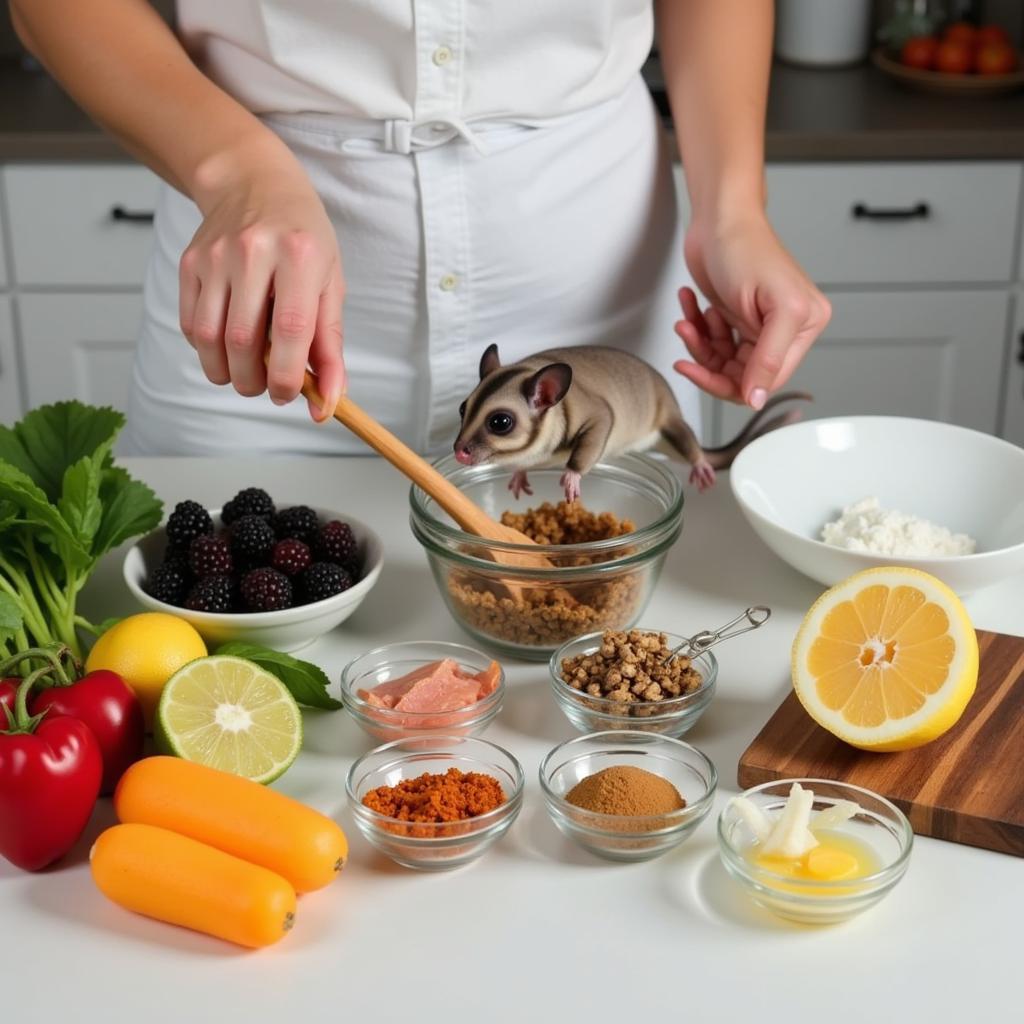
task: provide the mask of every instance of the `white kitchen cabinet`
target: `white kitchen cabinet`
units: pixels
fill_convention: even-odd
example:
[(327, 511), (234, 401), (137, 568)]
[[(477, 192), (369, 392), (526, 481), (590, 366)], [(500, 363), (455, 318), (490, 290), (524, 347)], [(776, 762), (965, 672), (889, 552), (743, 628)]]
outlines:
[(8, 284), (8, 275), (6, 261), (6, 246), (5, 242), (7, 235), (4, 219), (2, 204), (0, 204), (0, 288), (6, 288)]
[(123, 294), (23, 294), (19, 297), (22, 349), (27, 387), (27, 408), (72, 397), (96, 405), (110, 405), (123, 411), (126, 407), (134, 353), (142, 316), (142, 296), (138, 293)]
[(1014, 299), (1014, 316), (1011, 329), (1009, 355), (1005, 377), (1002, 437), (1024, 447), (1024, 286), (1016, 292)]
[(19, 287), (140, 287), (152, 239), (151, 217), (156, 205), (158, 178), (140, 165), (11, 165), (3, 171), (13, 246), (13, 276)]
[[(967, 291), (859, 292), (829, 293), (834, 315), (824, 337), (818, 341), (786, 387), (811, 392), (815, 402), (804, 407), (804, 418), (862, 414), (901, 415), (956, 423), (990, 433), (997, 433), (1009, 303), (1007, 291)], [(731, 404), (721, 406), (717, 439), (729, 440), (748, 418), (750, 411)]]
[(768, 211), (778, 234), (819, 285), (871, 285), (1009, 282), (1013, 276), (1022, 175), (1021, 163), (957, 163), (843, 163), (773, 164), (767, 169)]
[(15, 343), (10, 298), (0, 295), (0, 423), (9, 425), (19, 419), (21, 412), (20, 387), (18, 377), (18, 365), (15, 354)]

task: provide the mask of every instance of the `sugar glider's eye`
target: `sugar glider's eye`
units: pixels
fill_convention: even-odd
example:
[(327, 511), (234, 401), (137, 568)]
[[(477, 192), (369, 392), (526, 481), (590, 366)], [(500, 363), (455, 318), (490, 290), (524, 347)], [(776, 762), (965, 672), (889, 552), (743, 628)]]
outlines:
[(464, 418), (467, 406), (467, 402), (463, 401), (460, 405), (458, 410), (460, 418), (460, 420)]
[(514, 427), (516, 422), (513, 414), (507, 411), (501, 410), (492, 413), (487, 417), (486, 426), (489, 432), (498, 435), (505, 435), (511, 432)]

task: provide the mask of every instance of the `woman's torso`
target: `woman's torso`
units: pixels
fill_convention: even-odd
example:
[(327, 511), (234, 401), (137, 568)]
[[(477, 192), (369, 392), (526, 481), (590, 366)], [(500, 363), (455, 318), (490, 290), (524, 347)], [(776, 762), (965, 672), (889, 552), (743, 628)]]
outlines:
[[(390, 105), (369, 109), (395, 114), (403, 95), (415, 102), (423, 87), (397, 73), (398, 53), (410, 44), (410, 25), (402, 31), (400, 12), (468, 9), (465, 40), (483, 34), (482, 11), (496, 23), (477, 43), (497, 60), (514, 27), (523, 42), (508, 51), (528, 50), (527, 25), (540, 48), (562, 55), (595, 88), (612, 91), (611, 97), (570, 114), (565, 68), (546, 82), (531, 82), (521, 69), (507, 72), (507, 95), (528, 97), (533, 105), (505, 104), (523, 111), (538, 110), (551, 98), (550, 116), (531, 128), (527, 115), (492, 118), (458, 98), (481, 94), (468, 72), (455, 83), (452, 104), (429, 120), (403, 135), (375, 117), (312, 110), (262, 115), (302, 161), (338, 232), (347, 285), (344, 322), (351, 397), (420, 451), (443, 452), (457, 433), (459, 403), (474, 387), (480, 353), (495, 341), (508, 362), (552, 346), (599, 344), (629, 348), (666, 372), (677, 352), (675, 288), (684, 278), (667, 144), (637, 70), (642, 56), (600, 60), (599, 43), (573, 43), (573, 23), (588, 40), (631, 10), (642, 23), (650, 5), (629, 0), (566, 0), (565, 4), (532, 2), (516, 15), (513, 2), (439, 4), (336, 2), (202, 4), (181, 0), (184, 27), (195, 47), (200, 22), (229, 35), (234, 22), (295, 18), (305, 27), (289, 43), (295, 56), (309, 38), (313, 66), (329, 52), (326, 36), (338, 50), (334, 103), (355, 103), (362, 94), (346, 63), (356, 51), (376, 48), (396, 66), (367, 85), (366, 97), (388, 95)], [(160, 205), (129, 418), (130, 445), (138, 452), (226, 454), (240, 449), (267, 452), (354, 452), (366, 449), (337, 426), (313, 426), (301, 402), (281, 408), (208, 384), (177, 326), (177, 263), (201, 219), (193, 203), (168, 188)], [(353, 17), (371, 18), (391, 13), (395, 38), (357, 45)], [(297, 81), (273, 95), (273, 106), (327, 105)], [(698, 415), (692, 389), (677, 388), (689, 418)], [(261, 69), (242, 98), (253, 105), (264, 82)], [(231, 61), (221, 56), (216, 75), (223, 85)], [(637, 55), (648, 43), (646, 28), (636, 43)], [(283, 46), (275, 30), (263, 43)]]
[(320, 112), (378, 119), (403, 119), (422, 124), (440, 115), (456, 113), (466, 121), (548, 119), (585, 109), (620, 94), (649, 52), (653, 33), (652, 0), (215, 0), (178, 0), (178, 27), (185, 44), (207, 74), (256, 113)]

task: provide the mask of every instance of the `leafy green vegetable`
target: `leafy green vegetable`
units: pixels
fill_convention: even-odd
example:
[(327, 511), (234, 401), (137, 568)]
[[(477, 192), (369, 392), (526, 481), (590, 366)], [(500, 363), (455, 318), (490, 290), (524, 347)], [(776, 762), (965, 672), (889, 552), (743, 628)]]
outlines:
[(253, 662), (271, 673), (283, 683), (298, 703), (308, 706), (332, 710), (342, 707), (341, 703), (326, 692), (330, 684), (327, 676), (317, 665), (294, 658), (290, 655), (267, 648), (242, 641), (230, 641), (217, 648), (214, 654), (236, 656)]
[[(76, 625), (92, 628), (75, 610), (78, 595), (101, 556), (130, 537), (152, 530), (160, 521), (163, 506), (150, 489), (113, 464), (112, 449), (125, 420), (119, 412), (71, 401), (35, 408), (12, 428), (0, 427), (0, 597), (14, 604), (0, 604), (0, 651), (61, 641), (80, 654)], [(11, 626), (16, 611), (19, 622)]]
[(22, 626), (22, 617), (17, 602), (6, 593), (0, 593), (0, 646), (7, 641), (13, 639)]

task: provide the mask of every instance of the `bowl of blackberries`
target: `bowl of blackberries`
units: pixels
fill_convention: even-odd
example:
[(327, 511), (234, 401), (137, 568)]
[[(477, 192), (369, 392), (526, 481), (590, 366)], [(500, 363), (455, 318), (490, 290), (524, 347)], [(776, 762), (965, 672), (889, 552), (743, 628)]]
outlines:
[(131, 548), (124, 559), (124, 578), (132, 594), (147, 608), (177, 615), (193, 624), (209, 643), (243, 640), (288, 652), (304, 647), (347, 618), (357, 608), (378, 578), (382, 565), (382, 544), (371, 528), (349, 515), (303, 505), (276, 506), (268, 492), (252, 486), (239, 492), (220, 509), (208, 509), (192, 499), (179, 502), (163, 524)]

